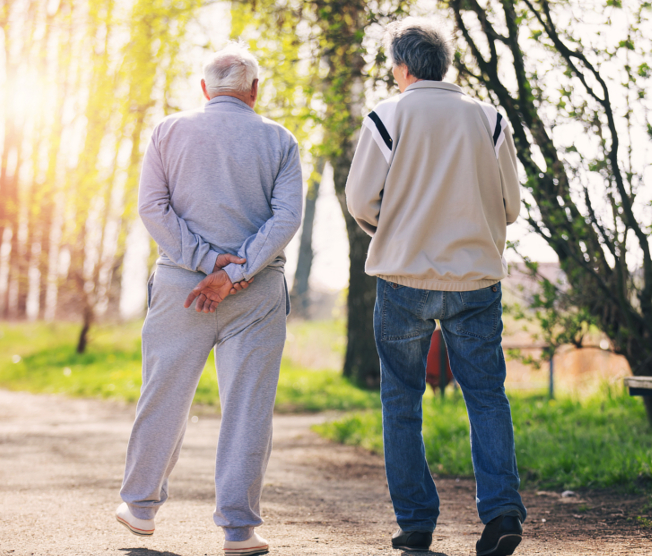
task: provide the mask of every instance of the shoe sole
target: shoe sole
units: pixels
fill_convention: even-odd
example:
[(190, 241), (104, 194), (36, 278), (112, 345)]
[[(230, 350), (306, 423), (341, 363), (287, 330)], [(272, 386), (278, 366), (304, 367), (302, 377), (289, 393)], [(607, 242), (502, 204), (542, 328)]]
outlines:
[(427, 552), (431, 549), (429, 547), (425, 548), (417, 547), (412, 547), (404, 545), (393, 545), (393, 549), (408, 551), (413, 552)]
[(269, 552), (269, 546), (265, 546), (263, 547), (258, 547), (238, 549), (224, 549), (225, 556), (256, 556), (270, 553)]
[(118, 516), (116, 516), (116, 520), (122, 525), (126, 527), (131, 533), (137, 536), (152, 536), (155, 530), (144, 530), (136, 528), (132, 526), (125, 520)]
[(477, 556), (511, 556), (522, 540), (522, 536), (517, 534), (508, 534), (500, 537), (495, 547), (490, 550), (481, 553), (477, 553)]

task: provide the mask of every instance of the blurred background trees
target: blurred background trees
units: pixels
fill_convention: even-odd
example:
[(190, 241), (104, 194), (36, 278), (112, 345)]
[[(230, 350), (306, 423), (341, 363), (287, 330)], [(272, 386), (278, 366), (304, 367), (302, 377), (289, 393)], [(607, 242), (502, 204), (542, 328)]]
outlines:
[(168, 101), (176, 80), (187, 72), (178, 55), (181, 43), (186, 40), (187, 25), (201, 4), (194, 0), (117, 2), (113, 0), (5, 0), (0, 7), (4, 69), (2, 125), (3, 136), (0, 181), (0, 239), (3, 245), (0, 266), (0, 315), (6, 318), (81, 318), (83, 323), (77, 350), (84, 351), (91, 322), (105, 313), (110, 303), (119, 304), (120, 288), (119, 276), (130, 225), (133, 219), (141, 155), (154, 112), (161, 115), (173, 110)]
[[(344, 186), (362, 117), (375, 103), (396, 91), (380, 42), (384, 24), (408, 14), (440, 16), (454, 33), (457, 49), (454, 67), (447, 77), (472, 94), (497, 104), (514, 129), (525, 193), (523, 217), (558, 255), (564, 275), (564, 284), (548, 280), (532, 300), (550, 344), (568, 341), (580, 345), (589, 324), (606, 332), (615, 352), (625, 354), (634, 373), (652, 375), (652, 297), (650, 152), (651, 3), (632, 0), (446, 0), (392, 0), (382, 3), (359, 0), (242, 0), (224, 4), (224, 19), (206, 17), (206, 9), (219, 3), (196, 0), (3, 0), (0, 4), (2, 99), (0, 169), (0, 318), (78, 320), (82, 325), (77, 349), (84, 351), (90, 324), (129, 302), (123, 295), (125, 279), (140, 282), (127, 262), (134, 256), (153, 264), (153, 253), (132, 250), (138, 230), (134, 209), (141, 156), (153, 125), (170, 111), (197, 106), (201, 99), (189, 76), (196, 75), (203, 54), (222, 45), (208, 39), (201, 26), (222, 26), (231, 37), (246, 40), (261, 62), (263, 76), (258, 112), (285, 124), (299, 139), (307, 184), (306, 215), (293, 291), (296, 313), (309, 317), (309, 287), (313, 256), (312, 230), (321, 177), (329, 166), (348, 233), (350, 274), (347, 302), (348, 326), (344, 373), (360, 384), (377, 386), (379, 373), (371, 325), (376, 281), (363, 273), (369, 238), (357, 227), (344, 207)], [(531, 273), (537, 274), (536, 253), (524, 253)]]
[[(297, 119), (314, 130), (304, 148), (310, 160), (328, 161), (332, 168), (335, 189), (345, 222), (349, 245), (349, 285), (347, 295), (347, 345), (343, 373), (356, 382), (368, 386), (378, 386), (380, 376), (373, 332), (373, 313), (376, 279), (365, 274), (364, 269), (370, 237), (360, 229), (347, 210), (344, 190), (361, 122), (369, 103), (368, 94), (373, 92), (377, 83), (387, 84), (390, 80), (389, 68), (382, 64), (383, 56), (378, 50), (379, 44), (365, 43), (367, 28), (391, 21), (406, 12), (410, 2), (396, 0), (380, 5), (376, 2), (331, 0), (285, 2), (256, 0), (234, 2), (232, 36), (247, 39), (252, 49), (263, 59), (270, 50), (278, 53), (270, 67), (267, 86), (276, 91), (285, 91), (288, 83), (287, 74), (299, 71), (304, 75), (302, 112), (292, 103), (272, 115), (290, 127)], [(299, 310), (306, 314), (307, 285), (312, 257), (306, 235), (302, 240), (294, 294), (301, 303)], [(314, 216), (312, 202), (318, 190), (313, 179), (308, 192), (304, 232), (311, 230)]]

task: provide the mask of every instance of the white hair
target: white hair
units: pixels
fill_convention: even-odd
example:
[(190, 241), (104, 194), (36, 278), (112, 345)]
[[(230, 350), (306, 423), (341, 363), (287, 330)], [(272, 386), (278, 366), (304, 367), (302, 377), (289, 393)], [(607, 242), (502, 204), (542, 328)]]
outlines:
[(208, 93), (220, 93), (228, 91), (242, 93), (247, 93), (251, 90), (254, 80), (258, 78), (259, 65), (256, 59), (242, 43), (231, 41), (224, 48), (211, 55), (204, 67), (204, 77)]

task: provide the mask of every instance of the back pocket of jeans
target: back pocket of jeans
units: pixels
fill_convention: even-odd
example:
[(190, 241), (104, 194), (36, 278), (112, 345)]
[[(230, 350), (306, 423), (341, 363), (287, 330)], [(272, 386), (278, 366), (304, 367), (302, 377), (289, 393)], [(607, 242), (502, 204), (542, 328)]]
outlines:
[(456, 332), (483, 339), (488, 339), (492, 337), (496, 334), (501, 318), (502, 309), (501, 302), (501, 292), (500, 283), (479, 290), (459, 292), (464, 311), (457, 316)]
[(405, 340), (423, 335), (425, 328), (422, 318), (423, 307), (428, 297), (428, 290), (422, 290), (387, 282), (383, 297), (381, 340), (388, 341)]

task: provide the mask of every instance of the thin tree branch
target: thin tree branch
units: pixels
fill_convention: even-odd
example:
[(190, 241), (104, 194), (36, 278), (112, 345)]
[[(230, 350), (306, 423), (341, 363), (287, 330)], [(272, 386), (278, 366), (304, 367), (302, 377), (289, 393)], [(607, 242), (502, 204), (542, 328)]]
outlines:
[[(636, 235), (643, 254), (644, 280), (644, 287), (641, 292), (640, 301), (645, 314), (650, 315), (648, 319), (648, 327), (652, 333), (652, 256), (650, 252), (649, 239), (638, 223), (633, 212), (632, 201), (626, 190), (618, 159), (619, 140), (607, 85), (600, 73), (590, 62), (582, 52), (568, 48), (559, 36), (553, 22), (548, 0), (540, 0), (546, 17), (545, 22), (530, 0), (523, 0), (546, 31), (551, 40), (570, 68), (582, 83), (586, 90), (604, 109), (612, 141), (612, 145), (607, 154), (621, 200), (624, 213), (624, 222)], [(585, 76), (574, 63), (573, 58), (581, 61), (601, 86), (604, 96), (600, 97), (587, 82)]]

